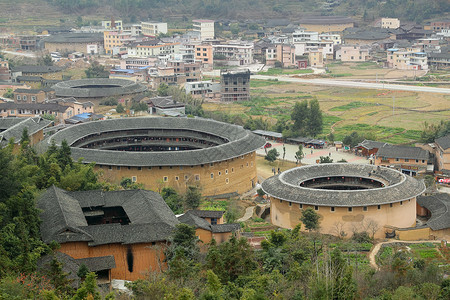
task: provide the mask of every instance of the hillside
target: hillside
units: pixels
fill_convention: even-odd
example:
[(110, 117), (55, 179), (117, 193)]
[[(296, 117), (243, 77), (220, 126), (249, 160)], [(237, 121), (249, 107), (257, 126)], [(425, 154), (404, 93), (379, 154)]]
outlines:
[(156, 20), (165, 20), (171, 22), (187, 22), (194, 18), (206, 18), (238, 20), (264, 20), (270, 18), (286, 18), (294, 20), (306, 15), (343, 15), (354, 16), (368, 23), (381, 16), (399, 17), (403, 20), (419, 22), (426, 20), (448, 18), (450, 10), (450, 2), (446, 0), (389, 0), (381, 2), (376, 0), (280, 0), (275, 2), (271, 0), (135, 0), (118, 0), (114, 1), (100, 0), (0, 0), (0, 28), (13, 27), (17, 29), (30, 29), (35, 26), (75, 24), (77, 17), (81, 16), (85, 22), (94, 22), (114, 16), (129, 22), (151, 19)]

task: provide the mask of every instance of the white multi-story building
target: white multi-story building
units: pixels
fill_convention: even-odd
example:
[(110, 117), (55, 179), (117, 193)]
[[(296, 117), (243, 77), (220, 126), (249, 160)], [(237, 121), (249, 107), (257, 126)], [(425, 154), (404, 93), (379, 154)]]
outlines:
[(146, 36), (155, 37), (159, 35), (161, 33), (166, 34), (168, 31), (167, 23), (159, 22), (145, 21), (147, 22), (141, 22), (141, 30), (143, 35)]
[[(335, 40), (340, 42), (340, 36), (339, 35), (325, 34), (321, 34), (320, 36), (318, 32), (309, 31), (305, 31), (302, 27), (292, 33), (292, 43), (295, 47), (295, 55), (306, 55), (312, 51), (321, 51), (324, 58), (329, 57), (333, 55), (333, 45), (335, 44)], [(335, 36), (339, 37), (338, 41)]]
[(381, 27), (383, 28), (396, 29), (400, 27), (400, 20), (396, 18), (382, 18), (381, 23)]
[(301, 28), (299, 28), (292, 33), (292, 41), (295, 45), (295, 43), (306, 42), (314, 41), (318, 42), (319, 40), (319, 36), (318, 32), (309, 31), (305, 31), (305, 29)]
[(200, 32), (201, 39), (202, 41), (210, 39), (214, 39), (215, 35), (214, 28), (214, 23), (216, 23), (212, 20), (199, 19), (197, 20), (193, 20), (193, 23), (194, 31), (199, 32)]
[(329, 41), (333, 42), (334, 45), (342, 44), (341, 37), (339, 34), (323, 33), (325, 34), (319, 34), (319, 40), (324, 41)]
[(112, 29), (123, 30), (123, 24), (122, 20), (108, 20), (106, 21), (102, 21), (101, 26), (106, 29), (108, 30)]
[(397, 49), (387, 49), (387, 66), (391, 68), (399, 69), (404, 70), (428, 70), (428, 63), (427, 54), (423, 52), (418, 48)]
[(129, 44), (127, 48), (128, 52), (128, 57), (154, 57), (164, 55), (169, 55), (179, 53), (180, 43), (158, 43), (154, 41), (146, 41), (148, 42), (135, 43)]
[(213, 53), (214, 57), (220, 57), (225, 60), (227, 65), (247, 65), (253, 63), (253, 56), (254, 44), (251, 42), (243, 42), (237, 41), (235, 42), (231, 41), (226, 44), (213, 45)]

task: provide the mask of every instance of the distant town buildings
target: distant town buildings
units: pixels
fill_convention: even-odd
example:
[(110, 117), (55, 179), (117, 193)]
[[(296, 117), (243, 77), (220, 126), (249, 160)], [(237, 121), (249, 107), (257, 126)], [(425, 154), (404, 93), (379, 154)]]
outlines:
[(194, 31), (199, 32), (202, 41), (214, 39), (215, 37), (215, 30), (214, 25), (215, 21), (211, 20), (203, 19), (196, 19), (198, 20), (193, 20), (193, 23)]
[(396, 29), (400, 27), (400, 20), (396, 18), (382, 18), (381, 21), (381, 27), (384, 28)]
[(141, 22), (141, 26), (142, 34), (145, 36), (152, 37), (156, 37), (160, 34), (167, 34), (168, 30), (167, 23), (162, 22), (144, 21), (146, 22)]

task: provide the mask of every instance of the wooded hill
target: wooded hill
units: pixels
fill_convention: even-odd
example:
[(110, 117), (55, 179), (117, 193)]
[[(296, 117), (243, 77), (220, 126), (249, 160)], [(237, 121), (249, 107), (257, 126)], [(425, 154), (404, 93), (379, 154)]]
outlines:
[[(262, 20), (269, 18), (285, 18), (294, 19), (306, 15), (344, 15), (361, 17), (368, 22), (379, 17), (398, 17), (404, 20), (420, 22), (424, 20), (444, 18), (448, 16), (450, 9), (450, 2), (446, 0), (389, 0), (385, 1), (371, 0), (243, 0), (132, 0), (44, 0), (49, 4), (55, 7), (64, 14), (77, 15), (85, 17), (95, 15), (107, 17), (109, 13), (128, 21), (135, 21), (151, 19), (156, 20), (178, 19), (187, 21), (193, 18), (205, 18), (243, 20), (247, 19)], [(32, 5), (43, 0), (26, 1)], [(11, 2), (8, 0), (0, 0), (0, 2)]]

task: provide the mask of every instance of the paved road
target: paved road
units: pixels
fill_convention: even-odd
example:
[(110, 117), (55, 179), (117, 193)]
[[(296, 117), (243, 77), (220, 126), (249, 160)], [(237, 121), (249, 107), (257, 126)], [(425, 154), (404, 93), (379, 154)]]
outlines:
[(8, 54), (10, 54), (14, 55), (27, 57), (34, 58), (36, 57), (36, 54), (34, 53), (24, 52), (20, 52), (12, 51), (2, 50), (1, 52)]
[(273, 80), (277, 79), (278, 81), (299, 83), (303, 84), (307, 84), (322, 85), (331, 86), (350, 87), (354, 88), (375, 89), (395, 90), (410, 91), (418, 92), (439, 93), (450, 94), (450, 89), (448, 88), (427, 87), (423, 86), (403, 85), (396, 84), (378, 83), (374, 83), (354, 81), (348, 81), (328, 79), (304, 79), (292, 77), (280, 76), (252, 75), (251, 78), (253, 79), (268, 80)]
[(254, 208), (257, 206), (250, 206), (252, 207), (247, 207), (245, 213), (243, 217), (235, 221), (238, 222), (244, 222), (251, 218), (253, 215)]

